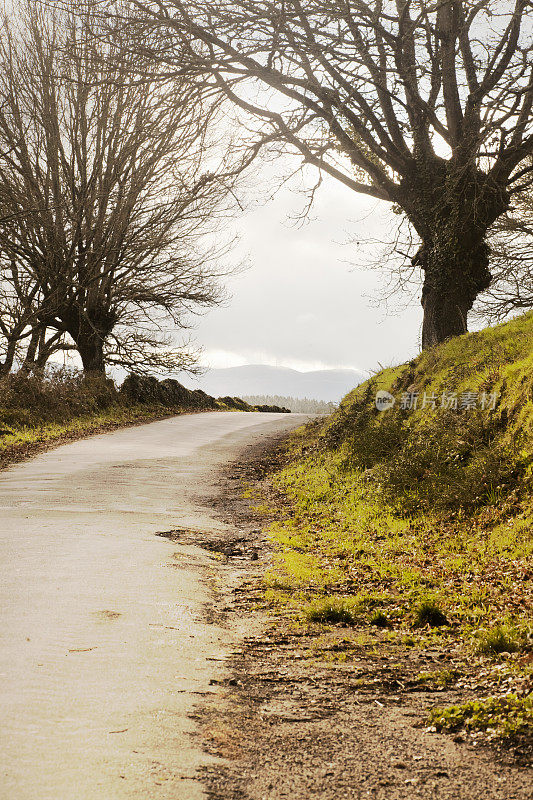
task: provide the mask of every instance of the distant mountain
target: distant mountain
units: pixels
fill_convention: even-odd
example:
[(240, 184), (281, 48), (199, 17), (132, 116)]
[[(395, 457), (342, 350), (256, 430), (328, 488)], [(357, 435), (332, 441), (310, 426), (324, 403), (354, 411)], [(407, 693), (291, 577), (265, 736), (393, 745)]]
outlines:
[(245, 366), (220, 369), (211, 369), (197, 379), (183, 379), (184, 384), (193, 388), (199, 388), (216, 397), (228, 395), (234, 396), (271, 395), (290, 396), (294, 398), (306, 398), (328, 402), (339, 402), (343, 396), (366, 378), (364, 374), (355, 370), (344, 369), (301, 372), (290, 368), (261, 365), (245, 365)]

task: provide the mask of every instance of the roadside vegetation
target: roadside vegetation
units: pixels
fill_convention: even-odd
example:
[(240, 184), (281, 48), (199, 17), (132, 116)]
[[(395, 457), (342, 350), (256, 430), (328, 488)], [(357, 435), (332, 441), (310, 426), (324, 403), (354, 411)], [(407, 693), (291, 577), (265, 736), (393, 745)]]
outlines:
[(173, 378), (160, 381), (153, 377), (130, 374), (118, 389), (113, 381), (76, 372), (58, 370), (43, 377), (14, 374), (0, 380), (0, 468), (14, 461), (20, 460), (48, 447), (84, 436), (187, 412), (210, 411), (282, 411), (276, 407), (254, 407), (238, 398), (228, 397), (216, 399), (199, 390), (188, 390)]
[[(384, 370), (348, 395), (334, 414), (300, 429), (292, 439), (286, 467), (275, 476), (274, 513), (269, 502), (263, 510), (276, 514), (270, 532), (275, 548), (273, 564), (264, 577), (264, 597), (269, 608), (293, 622), (295, 629), (316, 639), (316, 657), (349, 661), (362, 646), (368, 652), (378, 647), (403, 664), (402, 686), (456, 687), (462, 702), (450, 708), (428, 709), (428, 726), (435, 730), (480, 730), (492, 737), (533, 734), (531, 691), (533, 685), (532, 552), (533, 497), (533, 313), (529, 313), (506, 324), (455, 339), (427, 351), (406, 365)], [(405, 652), (436, 647), (443, 661), (440, 669), (419, 675), (411, 674)], [(396, 399), (393, 407), (378, 412), (375, 401), (378, 390), (386, 391)]]

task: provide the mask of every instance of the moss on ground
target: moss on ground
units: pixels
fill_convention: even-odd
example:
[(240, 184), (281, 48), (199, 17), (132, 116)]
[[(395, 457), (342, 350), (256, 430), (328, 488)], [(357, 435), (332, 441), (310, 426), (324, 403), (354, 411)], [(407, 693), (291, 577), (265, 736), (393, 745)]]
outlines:
[(509, 737), (531, 732), (533, 728), (533, 700), (532, 696), (519, 697), (513, 693), (502, 697), (493, 697), (481, 700), (470, 701), (463, 704), (433, 709), (429, 716), (429, 721), (438, 731), (477, 730), (489, 731), (493, 736)]

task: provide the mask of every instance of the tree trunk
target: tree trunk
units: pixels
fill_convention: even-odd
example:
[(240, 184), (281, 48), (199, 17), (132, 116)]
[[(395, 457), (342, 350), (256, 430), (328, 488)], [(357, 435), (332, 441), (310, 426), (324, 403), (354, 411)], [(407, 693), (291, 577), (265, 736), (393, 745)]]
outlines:
[(104, 343), (104, 339), (98, 336), (97, 332), (92, 332), (88, 337), (83, 336), (78, 338), (76, 345), (81, 358), (84, 371), (87, 374), (101, 375), (105, 376), (105, 362), (103, 350)]
[(92, 374), (105, 376), (104, 344), (113, 327), (115, 320), (111, 313), (99, 308), (97, 313), (89, 314), (85, 309), (83, 315), (78, 308), (70, 309), (70, 314), (63, 317), (64, 331), (70, 335), (81, 358), (85, 374)]
[(472, 248), (462, 246), (459, 238), (446, 231), (446, 235), (443, 239), (437, 234), (432, 240), (429, 246), (425, 245), (420, 249), (414, 262), (421, 266), (424, 272), (424, 282), (421, 301), (424, 311), (422, 331), (422, 348), (427, 349), (443, 342), (452, 337), (465, 334), (468, 330), (468, 313), (471, 309), (478, 294), (489, 287), (492, 277), (489, 268), (489, 248), (483, 240)]
[(438, 161), (419, 166), (404, 184), (404, 191), (399, 200), (423, 242), (412, 263), (423, 269), (424, 281), (421, 301), (424, 311), (422, 338), (423, 349), (437, 345), (452, 337), (467, 333), (467, 318), (477, 296), (489, 287), (492, 277), (489, 268), (489, 248), (486, 241), (488, 228), (509, 206), (509, 196), (503, 187), (492, 184), (487, 176), (475, 168), (459, 167), (451, 162)]
[(53, 353), (58, 351), (61, 348), (57, 346), (62, 337), (62, 332), (59, 331), (55, 333), (47, 340), (46, 337), (46, 329), (45, 329), (39, 343), (38, 351), (35, 359), (34, 368), (34, 372), (39, 373), (43, 373), (47, 363)]
[(467, 333), (467, 316), (470, 309), (468, 302), (452, 296), (444, 296), (436, 289), (429, 289), (423, 295), (422, 304), (424, 310), (422, 332), (422, 348), (427, 349), (445, 341), (449, 338)]
[(32, 332), (29, 344), (26, 353), (24, 361), (21, 367), (21, 372), (28, 375), (33, 371), (37, 350), (42, 333), (40, 329), (34, 329)]
[(8, 376), (12, 370), (14, 364), (19, 338), (18, 334), (17, 334), (10, 338), (7, 344), (4, 363), (0, 363), (0, 376)]
[(472, 250), (461, 247), (456, 237), (452, 237), (445, 242), (445, 246), (439, 246), (438, 239), (433, 239), (430, 246), (424, 245), (415, 258), (414, 263), (421, 266), (424, 272), (424, 282), (421, 301), (424, 311), (422, 334), (422, 348), (427, 349), (443, 342), (452, 337), (465, 334), (468, 330), (468, 314), (478, 294), (489, 287), (492, 277), (488, 268), (489, 260), (489, 248), (483, 241)]

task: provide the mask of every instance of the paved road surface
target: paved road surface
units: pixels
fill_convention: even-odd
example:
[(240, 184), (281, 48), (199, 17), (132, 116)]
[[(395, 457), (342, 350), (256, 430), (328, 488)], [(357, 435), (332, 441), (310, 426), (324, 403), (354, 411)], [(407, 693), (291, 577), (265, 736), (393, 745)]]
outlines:
[(154, 534), (180, 527), (222, 529), (202, 500), (216, 482), (216, 469), (237, 457), (244, 446), (301, 423), (303, 417), (267, 414), (209, 413), (183, 416), (68, 444), (0, 474), (0, 707), (0, 800), (194, 800), (203, 796), (194, 776), (195, 767), (207, 760), (191, 739), (192, 724), (187, 716), (217, 671), (217, 663), (232, 644), (230, 633), (202, 618), (202, 605), (210, 600), (202, 575), (207, 556), (198, 548), (180, 546)]

